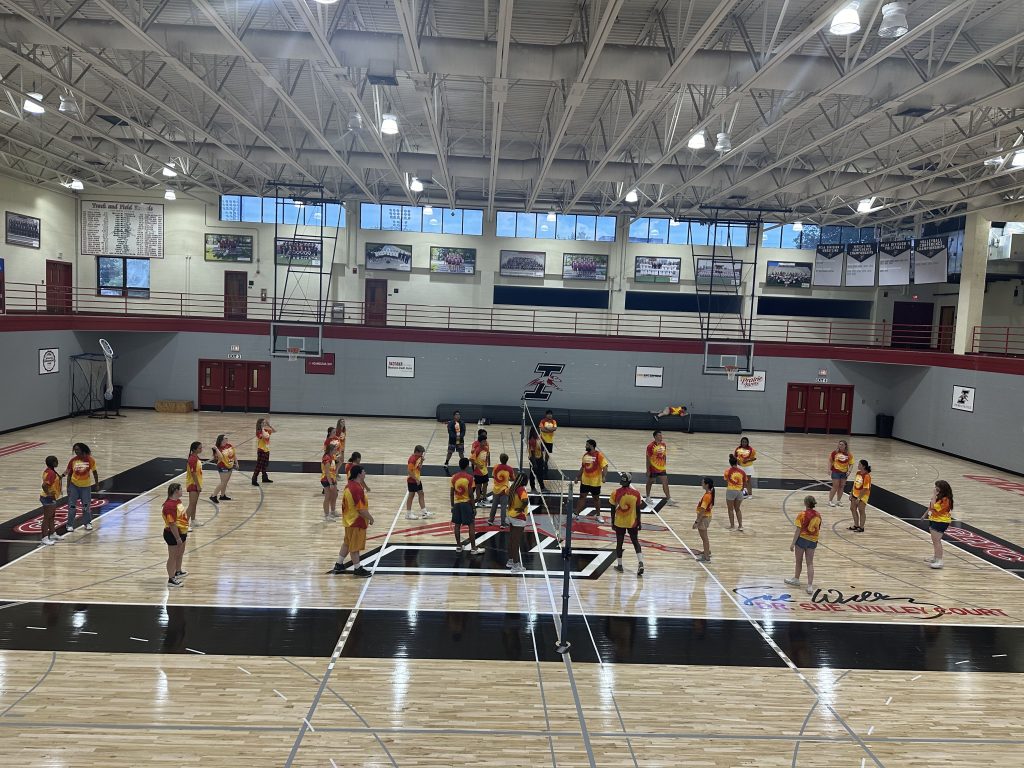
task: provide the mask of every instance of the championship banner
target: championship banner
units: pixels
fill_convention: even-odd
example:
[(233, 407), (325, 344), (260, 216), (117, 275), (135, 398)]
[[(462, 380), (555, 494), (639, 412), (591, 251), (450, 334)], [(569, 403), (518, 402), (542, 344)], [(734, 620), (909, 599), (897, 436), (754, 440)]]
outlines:
[(915, 241), (914, 250), (914, 284), (946, 283), (948, 279), (948, 240), (944, 238), (923, 238)]
[(879, 243), (879, 273), (878, 285), (883, 286), (891, 286), (908, 285), (910, 281), (910, 270), (912, 243), (909, 239)]
[(878, 243), (851, 243), (846, 246), (846, 265), (845, 286), (874, 286), (878, 247)]
[(843, 263), (844, 246), (837, 244), (817, 244), (815, 262), (812, 279), (812, 285), (819, 286), (837, 287), (842, 285)]

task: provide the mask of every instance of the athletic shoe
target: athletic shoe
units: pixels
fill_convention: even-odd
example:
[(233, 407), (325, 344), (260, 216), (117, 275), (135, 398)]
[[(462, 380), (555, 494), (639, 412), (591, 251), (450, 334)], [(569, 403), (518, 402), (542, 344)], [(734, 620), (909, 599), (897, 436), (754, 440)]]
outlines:
[(340, 564), (336, 563), (333, 569), (327, 573), (332, 574), (340, 574), (345, 573), (349, 566), (348, 564)]
[(40, 543), (45, 546), (49, 546), (53, 545), (56, 541), (51, 540), (49, 536), (45, 536), (41, 538)]
[(205, 523), (200, 521), (194, 521), (195, 528), (196, 527), (201, 527), (205, 525)]
[(474, 547), (470, 552), (471, 555), (480, 555), (484, 554), (485, 549), (477, 547)]
[(74, 532), (74, 528), (68, 526), (65, 533), (61, 535), (61, 539), (69, 536)]
[(516, 574), (520, 574), (525, 573), (527, 569), (521, 563), (513, 566), (510, 573)]
[(617, 572), (622, 573), (624, 570), (622, 565), (620, 564), (615, 564), (613, 567)]
[(511, 559), (509, 559), (506, 563), (505, 567), (508, 568), (514, 568), (515, 564), (515, 562)]
[(651, 497), (647, 497), (642, 501), (644, 501), (644, 505), (650, 507), (650, 506), (654, 506), (654, 503)]
[(736, 532), (744, 532), (744, 530), (742, 526), (738, 526), (736, 530), (738, 531)]
[(421, 516), (417, 515), (411, 511), (408, 511), (405, 516), (407, 520), (413, 520), (420, 519)]
[(360, 578), (366, 578), (370, 576), (371, 572), (363, 567), (361, 566), (352, 571), (353, 576)]
[(643, 576), (645, 570), (644, 566), (641, 562), (638, 566), (637, 575), (639, 577)]
[(943, 560), (937, 560), (930, 563), (929, 567), (933, 569), (943, 569)]
[(785, 584), (793, 586), (801, 586), (801, 582), (797, 579), (792, 578), (788, 578), (784, 580)]
[(678, 503), (673, 499), (670, 498), (666, 499), (666, 505), (669, 506), (673, 507), (678, 506)]
[(272, 484), (274, 481), (265, 475), (262, 479), (262, 482)]
[(190, 572), (186, 571), (178, 570), (175, 575), (175, 578), (180, 580), (180, 579), (188, 576)]
[(463, 547), (461, 544), (457, 544), (455, 548), (456, 553), (460, 553), (463, 551)]
[(252, 480), (251, 483), (252, 486), (258, 487), (259, 485), (259, 484), (256, 480)]
[(923, 562), (929, 565), (933, 564), (936, 560), (933, 558), (924, 558)]
[(182, 582), (173, 578), (167, 580), (166, 586), (170, 588), (179, 588), (184, 586)]
[(487, 524), (490, 525), (494, 525), (495, 523), (494, 519), (493, 518), (489, 518), (487, 521)]
[(230, 501), (233, 499), (232, 498), (225, 495), (222, 495), (219, 497), (221, 501)]
[(215, 495), (211, 495), (209, 498), (214, 505), (219, 504), (219, 502), (218, 497)]
[(710, 562), (711, 560), (710, 556), (704, 553), (700, 553), (696, 559), (700, 562)]
[(808, 585), (806, 588), (806, 592), (809, 594), (813, 595), (817, 590), (817, 588), (812, 585)]
[(831, 507), (835, 507), (838, 505), (832, 500), (831, 499), (828, 503), (828, 506)]
[(60, 539), (59, 535), (58, 537), (55, 533), (45, 538), (48, 538), (50, 544), (57, 544)]
[(191, 533), (193, 530), (193, 526), (190, 524), (187, 528), (186, 533)]
[(425, 509), (422, 509), (420, 515), (421, 519), (426, 519), (432, 517), (433, 517), (433, 513), (430, 512)]
[(84, 527), (86, 531), (92, 531), (94, 526), (90, 523), (86, 523)]

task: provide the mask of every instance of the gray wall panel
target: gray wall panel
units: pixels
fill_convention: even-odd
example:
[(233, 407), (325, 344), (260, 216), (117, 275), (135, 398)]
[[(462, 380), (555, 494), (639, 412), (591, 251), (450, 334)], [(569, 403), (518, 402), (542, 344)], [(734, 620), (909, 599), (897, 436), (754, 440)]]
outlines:
[[(66, 416), (69, 412), (71, 355), (78, 354), (82, 351), (79, 340), (73, 331), (39, 331), (35, 332), (11, 332), (0, 334), (3, 364), (2, 387), (3, 394), (0, 398), (0, 432), (39, 422)], [(38, 373), (38, 352), (39, 348), (59, 348), (59, 373), (44, 375)]]

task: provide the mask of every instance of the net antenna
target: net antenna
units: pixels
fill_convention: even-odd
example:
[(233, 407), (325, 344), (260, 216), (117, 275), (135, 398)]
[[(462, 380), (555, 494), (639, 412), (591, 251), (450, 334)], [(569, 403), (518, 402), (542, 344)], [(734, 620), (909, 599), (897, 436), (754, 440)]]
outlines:
[(111, 400), (113, 396), (112, 371), (112, 362), (115, 355), (112, 347), (106, 339), (100, 338), (99, 343), (105, 359), (106, 379), (106, 386), (103, 395), (105, 400)]

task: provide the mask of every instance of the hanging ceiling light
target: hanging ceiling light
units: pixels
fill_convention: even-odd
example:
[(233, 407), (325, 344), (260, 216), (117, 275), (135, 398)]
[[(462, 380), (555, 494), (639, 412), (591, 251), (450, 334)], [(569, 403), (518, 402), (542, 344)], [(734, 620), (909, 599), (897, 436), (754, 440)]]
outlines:
[(63, 94), (59, 96), (60, 102), (58, 111), (62, 113), (76, 115), (80, 114), (80, 111), (76, 102), (73, 96)]
[(42, 103), (43, 97), (41, 93), (33, 91), (26, 94), (27, 97), (24, 101), (23, 106), (23, 110), (28, 113), (35, 114), (43, 114), (46, 110)]
[(380, 133), (387, 135), (395, 135), (399, 133), (399, 128), (397, 118), (394, 114), (387, 113), (382, 116), (380, 127)]
[(625, 194), (625, 202), (630, 203), (634, 203), (638, 202), (639, 196), (637, 188), (633, 188)]
[(803, 231), (803, 225), (802, 221), (797, 221), (793, 223), (793, 231), (798, 233)]
[(428, 204), (423, 207), (423, 214), (427, 216), (429, 216), (433, 215), (433, 210), (432, 206)]
[(414, 175), (409, 183), (409, 188), (412, 192), (417, 193), (422, 192), (424, 188), (423, 183)]
[(830, 24), (829, 31), (832, 35), (845, 36), (856, 33), (860, 28), (860, 20), (858, 11), (860, 4), (857, 0), (854, 0), (837, 12), (833, 17)]
[(704, 149), (706, 146), (706, 138), (703, 130), (693, 134), (689, 139), (687, 145), (689, 149), (696, 150)]
[(1017, 150), (1014, 154), (1010, 162), (1010, 166), (1014, 168), (1024, 168), (1024, 150)]
[(175, 165), (172, 161), (162, 167), (161, 172), (164, 177), (172, 178), (177, 176), (178, 174), (175, 169)]
[(165, 190), (164, 197), (165, 200), (172, 201), (176, 200), (176, 196), (175, 191), (169, 188)]
[(557, 218), (556, 214), (554, 211), (550, 211), (546, 216), (546, 220), (549, 222), (555, 222)]
[(902, 36), (908, 32), (909, 28), (906, 16), (907, 5), (903, 2), (894, 2), (883, 5), (881, 10), (883, 18), (878, 31), (879, 36), (886, 38), (897, 38)]
[(984, 166), (989, 167), (998, 167), (1002, 165), (1004, 160), (1004, 155), (997, 155), (988, 158), (983, 161)]
[(731, 140), (729, 134), (725, 132), (717, 133), (717, 141), (714, 150), (720, 153), (726, 153), (732, 150)]
[(82, 181), (76, 178), (69, 178), (66, 182), (61, 182), (61, 186), (70, 189), (74, 191), (81, 191), (84, 189), (84, 185)]
[(877, 198), (875, 197), (870, 197), (859, 201), (856, 209), (858, 213), (871, 213), (874, 209), (874, 204)]
[(315, 0), (316, 3), (326, 5), (334, 4), (338, 2), (338, 0)]

